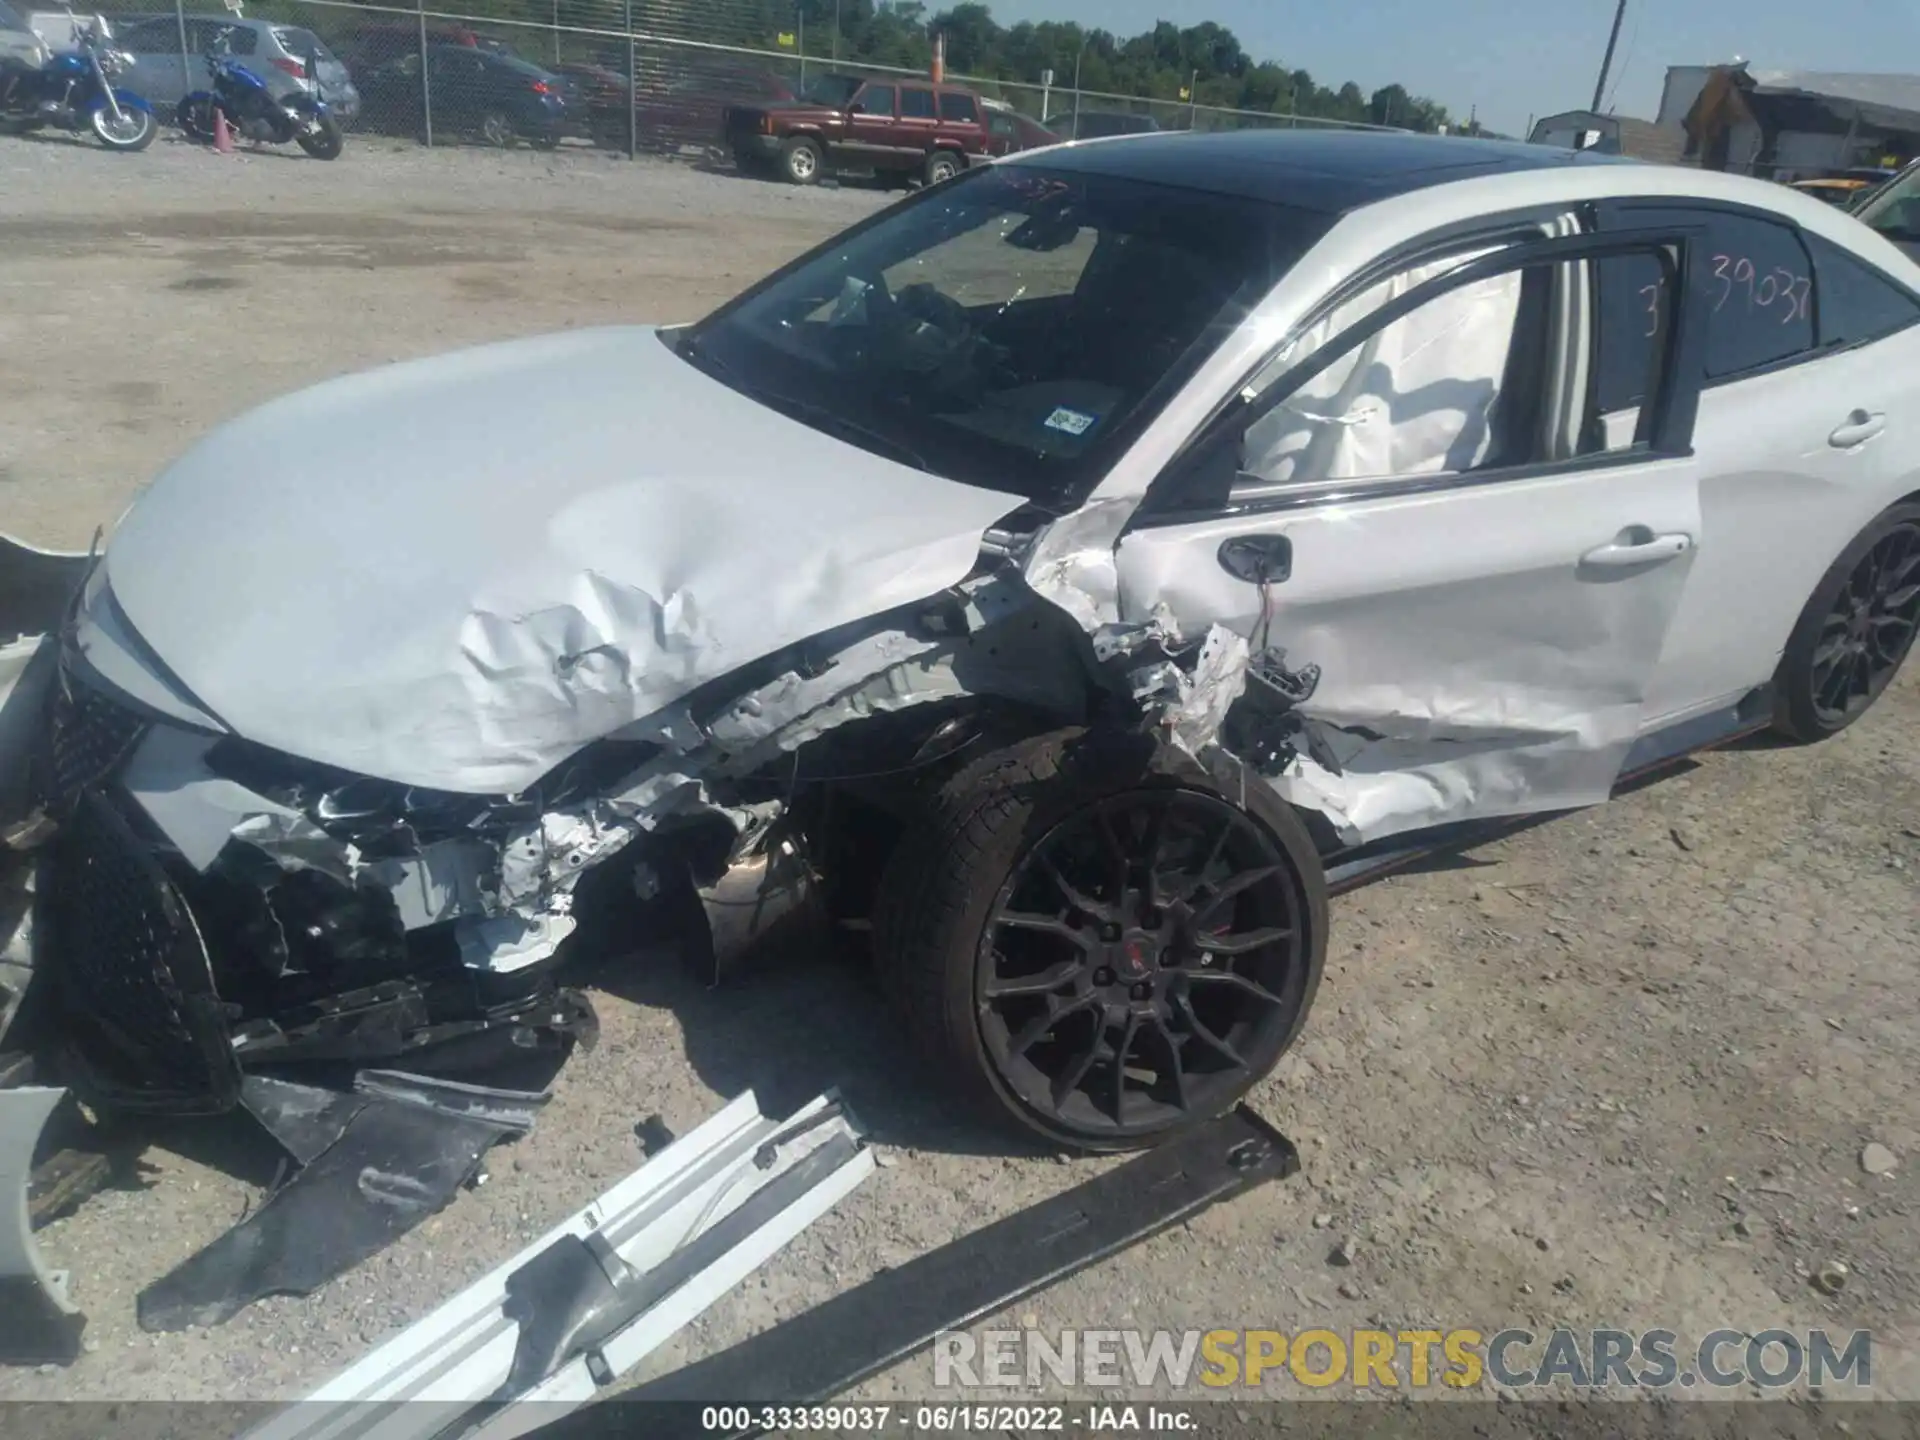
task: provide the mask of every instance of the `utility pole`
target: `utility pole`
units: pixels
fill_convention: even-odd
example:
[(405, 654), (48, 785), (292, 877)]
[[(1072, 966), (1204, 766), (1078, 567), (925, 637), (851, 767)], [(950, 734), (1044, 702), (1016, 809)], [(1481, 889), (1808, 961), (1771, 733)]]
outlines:
[(1596, 114), (1601, 113), (1606, 84), (1618, 41), (1628, 0), (1617, 0), (1611, 28), (1597, 82), (1591, 109)]

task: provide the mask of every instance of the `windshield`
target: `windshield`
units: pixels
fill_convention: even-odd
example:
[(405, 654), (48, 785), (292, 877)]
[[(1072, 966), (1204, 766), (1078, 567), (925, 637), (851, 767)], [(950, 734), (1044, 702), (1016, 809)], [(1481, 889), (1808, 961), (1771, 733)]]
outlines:
[(1890, 240), (1911, 245), (1920, 241), (1920, 164), (1915, 164), (1872, 193), (1854, 213), (1861, 220)]
[(835, 75), (827, 75), (816, 80), (803, 89), (800, 98), (809, 103), (835, 109), (843, 108), (864, 82), (858, 77)]
[(941, 185), (830, 242), (676, 338), (676, 349), (722, 382), (843, 440), (953, 479), (1049, 504), (1092, 488), (1108, 463), (1329, 224), (1322, 215), (1233, 197), (1026, 165), (994, 165)]

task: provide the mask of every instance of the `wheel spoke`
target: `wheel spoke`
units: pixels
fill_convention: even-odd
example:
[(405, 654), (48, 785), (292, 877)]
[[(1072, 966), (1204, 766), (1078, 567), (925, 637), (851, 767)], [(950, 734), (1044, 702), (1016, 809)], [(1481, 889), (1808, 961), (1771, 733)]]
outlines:
[(1222, 935), (1196, 935), (1193, 942), (1199, 949), (1210, 954), (1229, 956), (1238, 956), (1260, 949), (1291, 937), (1294, 933), (1291, 927), (1275, 926)]
[(1066, 940), (1084, 950), (1089, 942), (1084, 934), (1059, 915), (1049, 915), (1032, 912), (1003, 911), (996, 918), (995, 923), (1011, 928), (1053, 935)]
[(1876, 636), (1887, 633), (1892, 635), (1893, 643), (1888, 649), (1888, 653), (1898, 646), (1902, 637), (1914, 631), (1917, 622), (1897, 615), (1877, 617), (1870, 622), (1871, 627)]
[(1073, 1062), (1054, 1079), (1050, 1088), (1055, 1107), (1062, 1106), (1078, 1087), (1101, 1053), (1104, 1037), (1104, 1026), (1095, 1023), (1091, 1030), (1085, 1049), (1074, 1058)]
[(1036, 857), (1036, 862), (1052, 881), (1071, 906), (1086, 913), (1104, 918), (1110, 915), (1112, 909), (1102, 902), (1082, 892), (1070, 882), (1050, 856), (1043, 854)]
[(1904, 583), (1890, 589), (1881, 596), (1879, 607), (1886, 611), (1901, 611), (1913, 603), (1916, 597), (1920, 595), (1920, 583)]
[(1823, 671), (1845, 651), (1848, 638), (1844, 621), (1831, 621), (1828, 628), (1835, 631), (1831, 638), (1824, 639), (1812, 654), (1811, 665), (1816, 673)]
[(1109, 859), (1113, 865), (1111, 905), (1116, 915), (1125, 897), (1130, 866), (1130, 859), (1126, 847), (1113, 827), (1111, 815), (1106, 811), (1097, 812), (1097, 827), (1109, 854)]
[(1195, 873), (1193, 884), (1184, 890), (1178, 898), (1181, 902), (1189, 902), (1207, 883), (1206, 878), (1222, 854), (1234, 828), (1234, 818), (1229, 815), (1224, 822), (1221, 829)]
[(1126, 1062), (1139, 1027), (1139, 1016), (1129, 1012), (1113, 1062), (1113, 1118), (1117, 1124), (1125, 1124), (1126, 1075)]
[(1085, 970), (1087, 964), (1082, 958), (1058, 963), (1036, 974), (1009, 978), (996, 978), (988, 982), (984, 989), (985, 996), (990, 999), (1045, 995), (1070, 982)]
[(1218, 887), (1194, 913), (1195, 923), (1201, 923), (1216, 912), (1221, 905), (1256, 885), (1281, 873), (1282, 867), (1278, 864), (1240, 872), (1233, 876)]
[(1284, 1004), (1282, 999), (1253, 980), (1230, 970), (1193, 969), (1182, 971), (1191, 982), (1221, 985), (1235, 989), (1251, 996), (1269, 1005), (1280, 1006)]
[(1243, 1057), (1223, 1038), (1211, 1030), (1200, 1018), (1190, 1003), (1182, 1002), (1181, 1008), (1186, 1017), (1193, 1036), (1201, 1043), (1218, 1054), (1238, 1069), (1244, 1070), (1249, 1068)]
[(1185, 1072), (1180, 1052), (1180, 1042), (1172, 1033), (1164, 1019), (1156, 1018), (1153, 1029), (1166, 1056), (1176, 1104), (1184, 1111), (1190, 1108)]
[(1846, 657), (1841, 657), (1839, 662), (1833, 664), (1825, 676), (1817, 678), (1815, 702), (1821, 709), (1832, 711), (1844, 708), (1846, 691), (1849, 685), (1850, 666), (1846, 661)]
[(1147, 904), (1158, 909), (1163, 903), (1160, 892), (1158, 868), (1160, 855), (1165, 836), (1166, 823), (1174, 802), (1170, 799), (1164, 803), (1154, 806), (1149, 811), (1146, 832), (1142, 844)]
[(1030, 1021), (1009, 1039), (1008, 1051), (1017, 1056), (1023, 1055), (1063, 1019), (1097, 1006), (1099, 1002), (1096, 997), (1087, 996), (1061, 1004), (1050, 1000), (1046, 1012)]

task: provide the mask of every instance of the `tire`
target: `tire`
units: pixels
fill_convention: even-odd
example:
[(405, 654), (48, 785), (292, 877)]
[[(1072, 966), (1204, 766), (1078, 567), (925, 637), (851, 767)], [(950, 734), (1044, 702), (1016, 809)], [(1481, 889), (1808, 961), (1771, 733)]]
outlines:
[(779, 172), (787, 182), (799, 185), (810, 185), (819, 180), (823, 162), (821, 148), (813, 141), (803, 137), (788, 140), (781, 148), (779, 160)]
[[(1270, 1072), (1303, 1027), (1323, 969), (1327, 929), (1326, 891), (1317, 853), (1299, 817), (1264, 790), (1246, 810), (1229, 803), (1196, 764), (1144, 737), (1062, 729), (984, 755), (945, 784), (886, 864), (872, 934), (881, 985), (901, 1011), (914, 1044), (941, 1069), (942, 1084), (981, 1111), (1055, 1146), (1106, 1152), (1148, 1146), (1227, 1109)], [(1074, 842), (1101, 827), (1117, 846), (1122, 832), (1160, 860), (1153, 868), (1169, 892), (1147, 896), (1110, 878), (1089, 882)], [(1199, 856), (1218, 830), (1191, 889), (1171, 883), (1166, 857)], [(1229, 926), (1251, 907), (1254, 928), (1224, 935), (1213, 921), (1230, 898)], [(1150, 1065), (1153, 1085), (1125, 1089)], [(1236, 1006), (1254, 1019), (1225, 1023)]]
[(158, 121), (151, 111), (123, 105), (120, 118), (117, 122), (110, 108), (102, 107), (91, 112), (89, 120), (95, 136), (106, 149), (121, 153), (134, 153), (145, 150), (152, 142), (158, 130)]
[(177, 126), (191, 139), (204, 143), (211, 143), (214, 138), (214, 108), (208, 97), (189, 95), (178, 104), (175, 117)]
[(947, 151), (934, 151), (927, 159), (923, 173), (924, 183), (929, 186), (936, 185), (952, 178), (959, 173), (961, 165), (958, 157)]
[(1896, 674), (1910, 652), (1920, 620), (1920, 503), (1901, 503), (1884, 512), (1843, 551), (1816, 586), (1789, 639), (1776, 672), (1773, 729), (1787, 738), (1806, 745), (1842, 732), (1867, 712)]
[(338, 158), (343, 149), (343, 134), (337, 123), (329, 116), (319, 116), (311, 127), (302, 130), (297, 136), (297, 144), (311, 157), (322, 160), (332, 160)]
[(518, 144), (519, 136), (511, 117), (502, 111), (488, 111), (482, 118), (477, 129), (478, 137), (485, 143), (496, 148), (511, 149)]

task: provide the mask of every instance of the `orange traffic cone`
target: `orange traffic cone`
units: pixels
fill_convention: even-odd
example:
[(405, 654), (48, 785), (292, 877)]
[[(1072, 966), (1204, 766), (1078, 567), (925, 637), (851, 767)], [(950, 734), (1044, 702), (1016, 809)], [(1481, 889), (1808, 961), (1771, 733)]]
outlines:
[(213, 115), (214, 121), (214, 147), (217, 153), (226, 154), (234, 153), (233, 137), (222, 108), (214, 107)]

